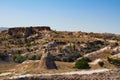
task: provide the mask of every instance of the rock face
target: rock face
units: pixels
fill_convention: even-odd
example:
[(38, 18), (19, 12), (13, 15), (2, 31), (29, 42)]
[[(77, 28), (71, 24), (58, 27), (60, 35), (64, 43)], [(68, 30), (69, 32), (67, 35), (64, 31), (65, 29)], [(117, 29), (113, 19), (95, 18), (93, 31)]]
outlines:
[(40, 69), (57, 69), (57, 67), (50, 53), (51, 52), (47, 52), (43, 54), (40, 61), (40, 67), (39, 65)]

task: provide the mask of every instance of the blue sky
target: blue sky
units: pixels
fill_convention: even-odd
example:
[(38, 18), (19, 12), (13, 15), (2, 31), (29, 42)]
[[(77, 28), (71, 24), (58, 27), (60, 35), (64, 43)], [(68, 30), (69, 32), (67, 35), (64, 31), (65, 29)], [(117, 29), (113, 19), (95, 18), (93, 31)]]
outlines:
[(72, 31), (76, 31), (95, 32), (108, 32), (120, 34), (120, 0), (0, 0), (0, 27), (13, 27), (18, 26), (16, 27), (29, 26), (35, 26), (39, 25), (50, 26), (54, 30)]

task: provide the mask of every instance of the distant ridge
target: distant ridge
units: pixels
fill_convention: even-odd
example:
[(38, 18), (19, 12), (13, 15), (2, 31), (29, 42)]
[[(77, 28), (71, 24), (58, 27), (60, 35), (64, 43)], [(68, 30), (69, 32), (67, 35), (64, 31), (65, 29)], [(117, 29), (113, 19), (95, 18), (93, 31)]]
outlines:
[(0, 32), (4, 30), (8, 30), (8, 28), (6, 27), (0, 27)]

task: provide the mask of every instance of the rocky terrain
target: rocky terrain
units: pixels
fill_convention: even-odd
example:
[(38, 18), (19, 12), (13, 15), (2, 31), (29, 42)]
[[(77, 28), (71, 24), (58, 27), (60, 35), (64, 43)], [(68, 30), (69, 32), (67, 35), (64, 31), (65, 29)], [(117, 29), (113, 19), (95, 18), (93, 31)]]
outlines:
[[(9, 78), (17, 75), (34, 74), (34, 76), (27, 77), (21, 78), (24, 80), (34, 80), (38, 79), (39, 80), (57, 80), (55, 79), (60, 80), (64, 79), (65, 80), (74, 79), (78, 80), (83, 79), (83, 80), (90, 79), (88, 80), (99, 79), (101, 80), (106, 79), (106, 80), (113, 79), (117, 79), (119, 80), (120, 78), (118, 75), (120, 75), (120, 70), (119, 72), (120, 66), (120, 35), (109, 33), (96, 33), (90, 32), (90, 33), (78, 31), (79, 32), (61, 31), (57, 31), (53, 30), (48, 26), (31, 26), (29, 27), (20, 27), (10, 28), (7, 30), (2, 30), (0, 33), (0, 65), (1, 63), (0, 67), (0, 79), (7, 79)], [(55, 75), (45, 76), (46, 75), (40, 76), (40, 77), (36, 75), (40, 75), (48, 73), (50, 74), (71, 72), (74, 71), (80, 71), (83, 69), (91, 70), (104, 69), (109, 69), (110, 71), (97, 73), (97, 72), (90, 74), (74, 74), (67, 76), (69, 75)], [(19, 80), (19, 78), (18, 78), (14, 80)]]

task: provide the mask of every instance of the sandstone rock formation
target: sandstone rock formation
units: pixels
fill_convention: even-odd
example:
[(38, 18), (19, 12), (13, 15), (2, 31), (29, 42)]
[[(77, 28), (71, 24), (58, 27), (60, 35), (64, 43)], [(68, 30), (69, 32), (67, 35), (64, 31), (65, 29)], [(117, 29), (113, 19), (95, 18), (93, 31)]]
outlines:
[(43, 54), (42, 55), (40, 62), (40, 67), (39, 65), (40, 69), (57, 69), (57, 67), (53, 59), (51, 54), (49, 53), (51, 52), (47, 52)]

